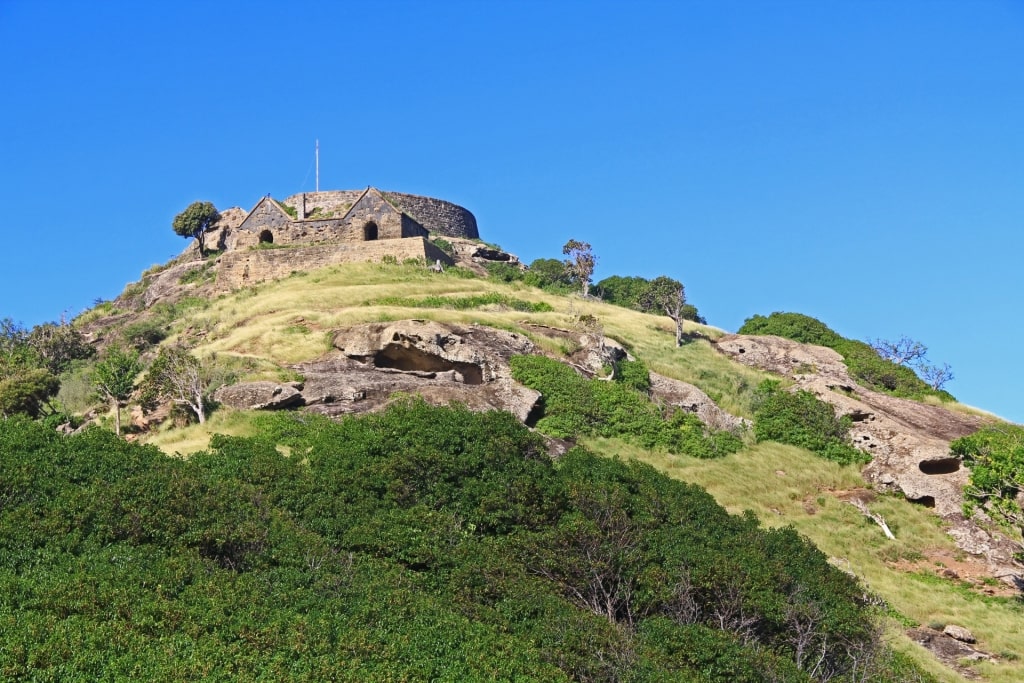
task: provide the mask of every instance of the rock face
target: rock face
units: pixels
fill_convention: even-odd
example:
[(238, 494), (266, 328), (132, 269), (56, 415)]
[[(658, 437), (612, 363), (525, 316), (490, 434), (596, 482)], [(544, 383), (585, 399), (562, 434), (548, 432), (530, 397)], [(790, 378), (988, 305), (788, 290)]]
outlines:
[(359, 325), (337, 332), (333, 344), (336, 350), (319, 360), (294, 366), (306, 379), (300, 384), (257, 382), (238, 384), (220, 389), (215, 396), (218, 401), (241, 409), (272, 409), (306, 406), (308, 410), (332, 416), (366, 412), (382, 407), (397, 393), (418, 394), (429, 402), (442, 405), (457, 401), (474, 410), (506, 410), (525, 422), (537, 405), (541, 394), (512, 380), (509, 362), (510, 356), (535, 352), (535, 345), (524, 336), (484, 327), (449, 325), (419, 320), (408, 321)]
[(749, 424), (747, 420), (732, 415), (722, 410), (702, 391), (693, 385), (651, 372), (651, 395), (654, 400), (681, 408), (695, 414), (711, 429), (730, 430), (746, 428)]
[(872, 455), (872, 461), (864, 468), (863, 475), (880, 489), (899, 491), (909, 499), (930, 508), (951, 523), (950, 533), (964, 551), (987, 556), (993, 576), (1013, 576), (1013, 545), (964, 518), (962, 514), (962, 490), (969, 476), (958, 459), (950, 455), (950, 440), (972, 433), (985, 423), (983, 418), (876, 392), (861, 386), (851, 378), (840, 354), (830, 349), (772, 336), (728, 335), (717, 341), (717, 349), (741, 363), (791, 378), (798, 388), (810, 391), (852, 419), (851, 436), (855, 446)]
[[(932, 652), (939, 660), (968, 678), (977, 678), (976, 674), (960, 663), (964, 662), (990, 661), (995, 658), (988, 653), (972, 647), (973, 640), (965, 641), (948, 633), (924, 627), (910, 629), (907, 634), (910, 638)], [(958, 630), (962, 627), (951, 627)], [(947, 626), (946, 631), (952, 628)]]
[(239, 409), (266, 410), (292, 408), (303, 404), (303, 396), (294, 385), (277, 383), (266, 381), (257, 382), (241, 383), (220, 388), (215, 392), (214, 397), (216, 401)]

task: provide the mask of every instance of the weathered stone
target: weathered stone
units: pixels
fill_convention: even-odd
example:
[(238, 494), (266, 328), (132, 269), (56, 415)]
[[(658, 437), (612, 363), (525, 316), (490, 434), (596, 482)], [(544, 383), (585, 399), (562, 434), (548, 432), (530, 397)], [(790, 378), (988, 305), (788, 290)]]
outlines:
[(651, 395), (653, 399), (664, 404), (678, 407), (693, 413), (710, 428), (718, 430), (742, 429), (748, 427), (748, 420), (734, 416), (722, 410), (701, 390), (690, 384), (650, 372), (651, 388)]
[(292, 385), (265, 381), (241, 383), (220, 388), (214, 394), (215, 401), (240, 409), (263, 410), (283, 409), (301, 405), (303, 400), (302, 394)]
[(933, 509), (950, 524), (949, 532), (962, 550), (986, 556), (992, 574), (1008, 582), (1020, 581), (1020, 571), (1013, 563), (1014, 543), (992, 534), (962, 516), (963, 490), (969, 475), (950, 454), (949, 445), (951, 440), (975, 431), (986, 422), (983, 418), (876, 392), (861, 386), (851, 378), (841, 356), (831, 349), (771, 336), (727, 335), (716, 342), (716, 348), (739, 362), (791, 378), (799, 389), (807, 390), (834, 406), (838, 414), (851, 416), (852, 424), (850, 434), (854, 445), (873, 456), (862, 475), (880, 489), (900, 491), (907, 499)]
[(972, 633), (966, 627), (950, 624), (943, 629), (943, 633), (959, 641), (970, 644), (976, 643), (976, 639)]
[(963, 666), (960, 662), (988, 661), (994, 659), (991, 654), (977, 649), (966, 643), (956, 638), (939, 631), (924, 627), (907, 630), (907, 634), (910, 638), (930, 651), (941, 661), (948, 666), (969, 677), (976, 677), (970, 670)]

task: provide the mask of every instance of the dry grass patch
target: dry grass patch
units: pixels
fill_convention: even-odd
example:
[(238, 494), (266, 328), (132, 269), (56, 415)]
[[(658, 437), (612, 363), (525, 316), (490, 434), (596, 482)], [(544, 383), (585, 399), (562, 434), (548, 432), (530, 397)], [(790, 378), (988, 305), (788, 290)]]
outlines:
[(193, 424), (180, 428), (173, 428), (169, 425), (162, 429), (145, 435), (140, 441), (158, 447), (167, 454), (173, 456), (185, 457), (208, 448), (211, 437), (215, 434), (246, 437), (257, 434), (253, 419), (255, 413), (248, 411), (239, 411), (228, 408), (220, 408), (212, 413), (203, 425)]

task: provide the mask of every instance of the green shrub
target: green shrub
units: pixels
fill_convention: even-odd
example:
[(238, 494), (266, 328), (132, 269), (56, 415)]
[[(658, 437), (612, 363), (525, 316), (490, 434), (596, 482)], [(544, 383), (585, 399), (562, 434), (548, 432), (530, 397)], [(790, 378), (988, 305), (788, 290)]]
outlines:
[(484, 267), (487, 271), (490, 278), (507, 283), (525, 280), (525, 272), (516, 265), (509, 262), (499, 261), (485, 262)]
[(561, 438), (575, 438), (586, 435), (622, 438), (649, 449), (656, 449), (703, 458), (720, 457), (739, 450), (743, 442), (736, 436), (727, 432), (710, 432), (696, 416), (683, 410), (674, 410), (665, 417), (640, 388), (650, 381), (643, 364), (626, 364), (619, 381), (612, 382), (583, 378), (570, 366), (545, 356), (513, 356), (511, 363), (514, 379), (542, 393), (542, 413), (535, 425), (542, 433)]
[(850, 420), (848, 416), (837, 417), (833, 406), (820, 400), (811, 392), (800, 390), (792, 393), (780, 389), (777, 380), (765, 380), (759, 387), (762, 397), (761, 404), (755, 414), (754, 434), (757, 441), (774, 441), (805, 448), (824, 458), (841, 464), (864, 463), (871, 459), (868, 455), (852, 446), (849, 439)]
[(436, 237), (430, 240), (432, 244), (450, 257), (455, 257), (455, 250), (452, 243), (440, 237)]
[(121, 335), (127, 345), (140, 351), (156, 345), (168, 337), (169, 333), (165, 324), (153, 318), (148, 318), (126, 325), (121, 331)]
[(463, 297), (430, 296), (421, 298), (388, 297), (367, 301), (365, 305), (410, 307), (408, 308), (437, 308), (459, 310), (467, 310), (489, 306), (499, 306), (513, 310), (525, 312), (549, 312), (554, 309), (545, 302), (531, 302), (511, 297), (497, 292)]

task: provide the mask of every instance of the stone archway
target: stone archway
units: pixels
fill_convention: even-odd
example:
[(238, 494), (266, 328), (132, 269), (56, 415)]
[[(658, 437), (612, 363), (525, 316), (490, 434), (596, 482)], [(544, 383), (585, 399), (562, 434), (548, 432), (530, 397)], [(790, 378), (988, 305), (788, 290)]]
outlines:
[(273, 244), (274, 240), (272, 232), (268, 228), (259, 233), (259, 244)]
[(365, 241), (372, 241), (378, 239), (378, 226), (373, 220), (368, 222), (363, 225), (363, 236)]

